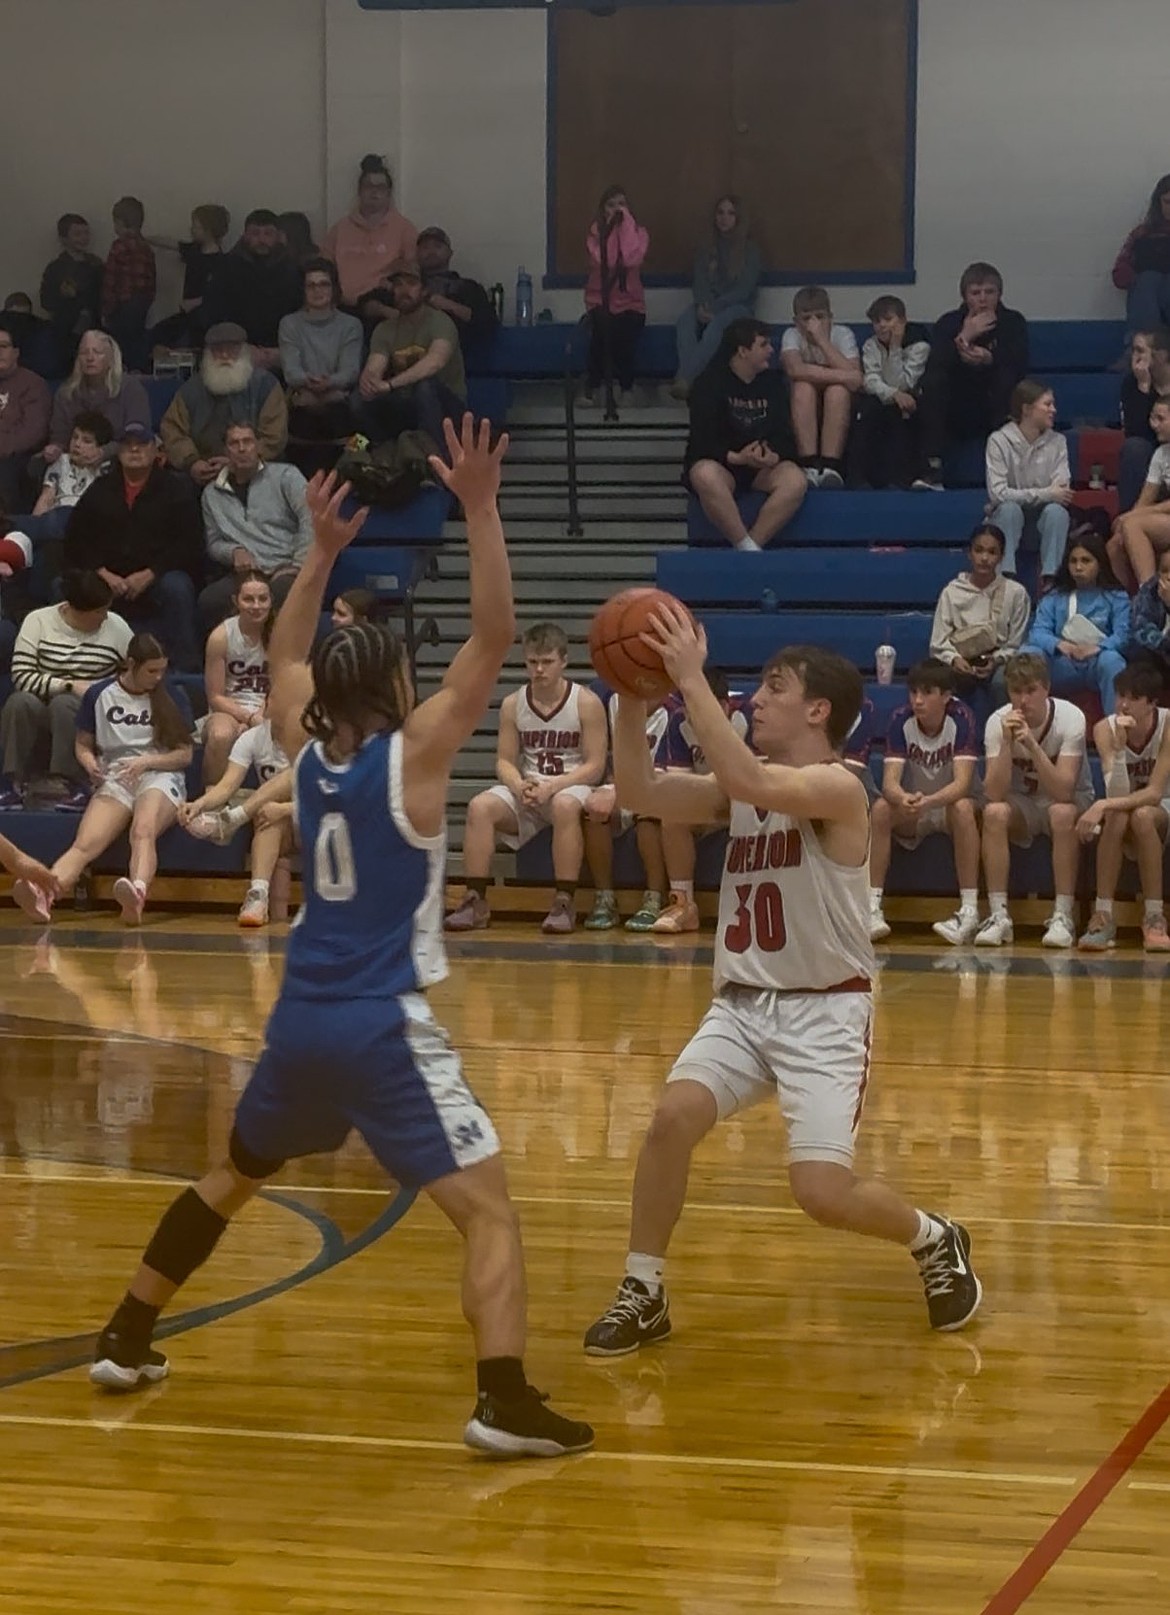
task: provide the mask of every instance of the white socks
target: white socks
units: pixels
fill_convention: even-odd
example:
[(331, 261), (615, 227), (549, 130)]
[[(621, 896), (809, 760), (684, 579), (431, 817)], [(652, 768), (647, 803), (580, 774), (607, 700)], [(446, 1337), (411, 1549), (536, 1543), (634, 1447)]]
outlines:
[(645, 1287), (653, 1297), (659, 1295), (662, 1290), (665, 1258), (631, 1252), (627, 1256), (626, 1276), (635, 1279)]
[(1097, 898), (1095, 904), (1095, 910), (1103, 914), (1108, 918), (1112, 918), (1114, 907), (1114, 901), (1111, 899), (1105, 899)]
[(1055, 898), (1054, 907), (1055, 914), (1071, 921), (1073, 917), (1074, 896), (1070, 895), (1063, 895), (1057, 894)]
[(1007, 892), (989, 892), (988, 895), (990, 912), (992, 916), (1002, 916), (1007, 917)]
[(745, 535), (742, 539), (735, 544), (736, 550), (743, 552), (760, 552), (760, 545), (749, 535)]
[(916, 1254), (928, 1246), (933, 1244), (943, 1237), (945, 1231), (941, 1223), (920, 1210), (916, 1212), (919, 1222), (919, 1229), (909, 1247), (912, 1253)]
[(670, 885), (671, 892), (678, 894), (687, 904), (694, 901), (694, 880), (680, 881), (671, 880)]
[(250, 882), (250, 891), (262, 894), (266, 899), (269, 895), (270, 883), (268, 880), (252, 878)]
[(247, 815), (243, 807), (235, 806), (225, 809), (225, 821), (232, 828), (238, 831), (247, 821)]
[(960, 889), (960, 907), (963, 912), (976, 913), (978, 909), (978, 889)]

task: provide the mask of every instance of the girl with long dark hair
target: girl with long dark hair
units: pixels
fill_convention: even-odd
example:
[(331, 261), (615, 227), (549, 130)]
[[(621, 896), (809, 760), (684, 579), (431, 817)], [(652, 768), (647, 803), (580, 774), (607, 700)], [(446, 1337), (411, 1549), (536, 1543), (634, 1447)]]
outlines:
[(646, 321), (646, 306), (640, 271), (649, 247), (649, 232), (634, 219), (623, 186), (613, 184), (604, 191), (586, 237), (591, 265), (584, 296), (591, 330), (587, 386), (582, 401), (592, 405), (605, 373), (607, 349), (618, 391), (618, 402), (627, 401), (634, 382), (636, 348)]
[(747, 212), (740, 197), (729, 193), (719, 198), (714, 207), (711, 238), (696, 252), (691, 302), (679, 317), (676, 330), (678, 369), (671, 391), (675, 397), (686, 398), (690, 384), (719, 352), (723, 331), (735, 320), (753, 315), (761, 269), (760, 251), (751, 237)]
[(1170, 325), (1170, 173), (1161, 177), (1153, 189), (1145, 217), (1126, 239), (1113, 268), (1113, 282), (1118, 289), (1127, 292), (1127, 329), (1132, 333)]
[(1123, 650), (1130, 634), (1130, 602), (1113, 571), (1106, 548), (1106, 538), (1087, 523), (1074, 530), (1052, 590), (1038, 604), (1024, 649), (1039, 652), (1049, 659), (1053, 695), (1062, 696), (1096, 690), (1105, 713), (1114, 711), (1114, 681), (1125, 665)]

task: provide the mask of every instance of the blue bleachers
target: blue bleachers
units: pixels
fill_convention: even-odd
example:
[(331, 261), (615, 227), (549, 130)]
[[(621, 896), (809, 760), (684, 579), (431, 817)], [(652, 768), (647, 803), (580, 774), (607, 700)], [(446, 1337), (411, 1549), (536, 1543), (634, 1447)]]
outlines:
[[(964, 542), (973, 527), (983, 518), (987, 495), (980, 489), (941, 492), (888, 492), (881, 494), (847, 491), (824, 493), (812, 491), (793, 521), (784, 531), (782, 545), (823, 543), (837, 545), (953, 545)], [(716, 530), (693, 495), (688, 496), (687, 527), (690, 544), (718, 546), (727, 554), (727, 540)], [(746, 521), (750, 523), (762, 507), (765, 495), (749, 491), (739, 502)]]
[(896, 647), (898, 669), (905, 669), (928, 654), (933, 611), (911, 611), (891, 613), (835, 610), (781, 611), (767, 613), (697, 612), (707, 634), (711, 664), (729, 672), (757, 672), (776, 650), (787, 644), (813, 643), (838, 652), (864, 670), (873, 668), (875, 647), (887, 643)]
[(789, 607), (864, 602), (870, 607), (934, 603), (943, 587), (964, 568), (966, 557), (962, 548), (855, 548), (844, 557), (839, 550), (784, 545), (758, 556), (736, 557), (730, 566), (728, 551), (691, 550), (661, 553), (657, 559), (656, 585), (694, 606), (739, 606), (772, 610), (778, 601)]

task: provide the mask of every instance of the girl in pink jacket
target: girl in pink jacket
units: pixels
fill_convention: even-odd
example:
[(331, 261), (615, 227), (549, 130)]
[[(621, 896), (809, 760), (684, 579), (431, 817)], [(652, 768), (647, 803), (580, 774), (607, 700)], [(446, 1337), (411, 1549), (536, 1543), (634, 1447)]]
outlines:
[(604, 374), (607, 335), (619, 402), (625, 402), (633, 385), (636, 348), (646, 319), (645, 295), (639, 271), (649, 248), (649, 232), (635, 221), (622, 186), (610, 186), (603, 194), (587, 236), (590, 270), (584, 294), (591, 330), (587, 388), (582, 401), (592, 405)]

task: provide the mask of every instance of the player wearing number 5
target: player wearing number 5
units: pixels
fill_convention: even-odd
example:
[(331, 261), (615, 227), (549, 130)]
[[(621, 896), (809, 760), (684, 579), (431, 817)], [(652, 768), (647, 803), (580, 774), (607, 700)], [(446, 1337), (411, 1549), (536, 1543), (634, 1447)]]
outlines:
[(445, 422), (448, 456), (430, 463), (466, 510), (471, 582), (471, 632), (434, 696), (416, 707), (404, 651), (388, 626), (366, 622), (336, 629), (310, 654), (329, 577), (339, 553), (359, 533), (366, 511), (346, 519), (340, 509), (349, 487), (316, 477), (307, 494), (315, 538), (270, 636), (270, 715), (275, 739), (293, 763), (297, 822), (304, 851), (304, 906), (290, 936), (282, 991), (266, 1029), (265, 1048), (239, 1103), (226, 1159), (174, 1201), (151, 1239), (130, 1289), (99, 1338), (90, 1379), (106, 1388), (126, 1390), (165, 1378), (169, 1365), (150, 1342), (159, 1310), (212, 1252), (230, 1220), (291, 1157), (337, 1150), (355, 1129), (390, 1175), (405, 1187), (425, 1190), (465, 1239), (463, 1307), (476, 1339), (479, 1399), (463, 1439), (497, 1456), (560, 1456), (592, 1445), (591, 1428), (553, 1413), (524, 1377), (525, 1282), (522, 1250), (492, 1123), (466, 1083), (458, 1056), (430, 1011), (424, 992), (447, 975), (442, 933), (446, 798), (453, 759), (483, 717), (514, 635), (511, 577), (496, 501), (506, 437), (492, 450), (486, 421), (478, 436), (468, 415), (459, 438)]
[(645, 713), (642, 703), (621, 698), (614, 736), (615, 777), (620, 804), (668, 823), (729, 822), (730, 832), (721, 886), (712, 1006), (670, 1073), (636, 1166), (627, 1272), (613, 1305), (584, 1335), (591, 1355), (618, 1356), (669, 1335), (671, 1325), (663, 1275), (668, 1243), (684, 1205), (691, 1152), (716, 1123), (766, 1099), (777, 1101), (787, 1129), (789, 1180), (794, 1199), (815, 1222), (903, 1244), (918, 1260), (933, 1328), (953, 1331), (968, 1322), (978, 1308), (982, 1289), (969, 1264), (970, 1236), (955, 1222), (915, 1209), (884, 1184), (859, 1178), (853, 1171), (854, 1143), (868, 1079), (872, 1020), (868, 877), (869, 827), (866, 791), (838, 754), (860, 710), (863, 689), (857, 670), (838, 656), (814, 647), (792, 647), (771, 658), (752, 703), (752, 739), (760, 757), (737, 735), (704, 677), (705, 639), (682, 609), (663, 606), (643, 639), (659, 651), (712, 772), (709, 776), (652, 772), (643, 736)]

